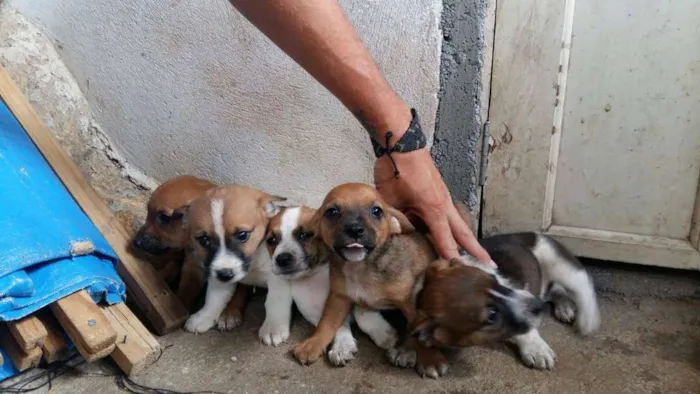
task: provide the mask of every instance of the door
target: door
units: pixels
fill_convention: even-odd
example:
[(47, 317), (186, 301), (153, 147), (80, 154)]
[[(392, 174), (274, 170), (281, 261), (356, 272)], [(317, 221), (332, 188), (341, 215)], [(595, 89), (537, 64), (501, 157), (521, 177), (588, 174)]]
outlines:
[(679, 268), (700, 269), (700, 61), (700, 1), (622, 0), (497, 0), (490, 113), (491, 141), (481, 229), (485, 235), (524, 230), (537, 231), (553, 235), (580, 256), (609, 260)]

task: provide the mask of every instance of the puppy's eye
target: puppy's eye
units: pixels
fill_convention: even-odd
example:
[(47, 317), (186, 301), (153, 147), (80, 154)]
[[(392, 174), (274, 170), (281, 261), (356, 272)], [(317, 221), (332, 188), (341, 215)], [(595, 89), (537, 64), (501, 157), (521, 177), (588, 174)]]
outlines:
[(178, 220), (178, 221), (182, 219), (184, 215), (182, 212), (174, 212), (172, 216), (173, 221), (174, 220)]
[(331, 219), (337, 218), (340, 214), (340, 210), (339, 209), (335, 207), (331, 207), (326, 210), (324, 214), (325, 217)]
[(371, 212), (370, 210), (372, 216), (377, 219), (381, 219), (383, 215), (383, 211), (381, 207), (377, 206), (375, 206), (371, 208)]
[(195, 238), (202, 247), (207, 248), (210, 246), (211, 242), (210, 238), (206, 235), (202, 235)]
[(171, 219), (172, 218), (168, 215), (162, 212), (161, 211), (158, 215), (157, 219), (160, 224), (165, 225), (169, 224)]
[(270, 235), (266, 240), (267, 244), (273, 247), (277, 245), (278, 243), (278, 239), (276, 235), (274, 234), (270, 234)]
[(250, 231), (239, 231), (234, 235), (237, 241), (243, 243), (247, 241), (249, 239), (250, 235)]
[(500, 312), (496, 307), (492, 306), (488, 308), (486, 324), (491, 325), (497, 322), (499, 318), (500, 314)]

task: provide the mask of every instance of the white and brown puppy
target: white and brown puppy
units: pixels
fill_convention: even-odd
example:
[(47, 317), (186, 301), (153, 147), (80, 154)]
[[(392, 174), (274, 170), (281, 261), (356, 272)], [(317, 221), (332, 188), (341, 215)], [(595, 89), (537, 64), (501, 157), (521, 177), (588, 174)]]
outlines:
[(229, 329), (238, 325), (241, 316), (222, 314), (233, 295), (238, 282), (254, 286), (266, 287), (270, 268), (270, 256), (263, 242), (267, 225), (279, 209), (275, 203), (286, 199), (249, 187), (233, 185), (218, 187), (209, 191), (192, 203), (187, 213), (190, 229), (191, 254), (202, 267), (207, 281), (207, 287), (204, 306), (189, 318), (185, 325), (185, 331), (201, 333), (210, 329), (218, 322), (219, 328)]
[[(329, 267), (316, 243), (312, 241), (313, 234), (309, 228), (309, 224), (316, 210), (305, 207), (288, 207), (281, 210), (271, 221), (268, 227), (266, 242), (272, 261), (272, 275), (268, 280), (268, 294), (265, 305), (266, 311), (266, 319), (260, 331), (260, 338), (267, 345), (277, 345), (288, 338), (292, 303), (294, 303), (306, 320), (315, 325), (319, 323), (330, 286)], [(396, 344), (396, 332), (379, 312), (356, 307), (352, 313), (358, 325), (380, 347), (387, 350)], [(333, 343), (328, 353), (329, 359), (333, 365), (344, 365), (353, 358), (357, 348), (356, 341), (352, 334), (349, 317), (335, 334)]]
[[(585, 335), (596, 331), (600, 324), (600, 315), (592, 280), (578, 260), (562, 245), (552, 238), (534, 233), (516, 233), (493, 236), (482, 240), (482, 244), (498, 266), (497, 270), (483, 264), (475, 263), (467, 257), (450, 261), (440, 260), (428, 267), (416, 304), (417, 316), (411, 326), (411, 334), (425, 346), (433, 348), (473, 346), (507, 340), (517, 345), (522, 361), (528, 366), (539, 369), (553, 369), (556, 358), (555, 353), (541, 337), (538, 330), (545, 307), (545, 302), (553, 302), (554, 316), (559, 320), (568, 323), (574, 322), (579, 332)], [(437, 378), (441, 371), (432, 371), (430, 377)]]

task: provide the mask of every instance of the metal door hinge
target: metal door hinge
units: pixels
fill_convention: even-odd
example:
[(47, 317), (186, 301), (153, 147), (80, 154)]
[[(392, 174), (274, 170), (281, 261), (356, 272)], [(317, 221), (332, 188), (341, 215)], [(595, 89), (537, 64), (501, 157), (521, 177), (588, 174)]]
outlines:
[(490, 129), (490, 122), (486, 121), (483, 126), (482, 131), (482, 138), (481, 157), (479, 171), (479, 186), (484, 186), (486, 182), (487, 178), (487, 173), (489, 153), (492, 143)]

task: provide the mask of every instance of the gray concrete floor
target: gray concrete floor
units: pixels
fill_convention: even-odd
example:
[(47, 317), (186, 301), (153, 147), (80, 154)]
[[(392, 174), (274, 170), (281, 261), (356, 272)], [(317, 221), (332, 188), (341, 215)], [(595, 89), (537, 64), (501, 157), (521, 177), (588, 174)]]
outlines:
[[(700, 393), (700, 299), (693, 297), (678, 299), (661, 299), (649, 296), (627, 296), (604, 294), (600, 297), (603, 319), (602, 329), (592, 338), (579, 338), (570, 328), (551, 319), (545, 320), (542, 328), (543, 336), (557, 353), (558, 363), (554, 371), (546, 372), (531, 370), (521, 364), (507, 347), (475, 348), (450, 352), (451, 368), (448, 376), (437, 381), (419, 378), (412, 370), (402, 370), (388, 365), (382, 352), (373, 346), (364, 335), (360, 337), (360, 350), (355, 360), (345, 368), (334, 368), (324, 361), (305, 368), (294, 361), (289, 352), (292, 346), (311, 332), (311, 326), (298, 317), (294, 321), (291, 341), (278, 348), (268, 348), (258, 342), (256, 332), (263, 319), (263, 298), (257, 295), (247, 313), (245, 325), (233, 332), (223, 333), (217, 332), (195, 335), (179, 332), (160, 338), (161, 343), (167, 347), (160, 359), (134, 380), (142, 384), (186, 392), (210, 390), (231, 393), (437, 393), (690, 393)], [(74, 374), (61, 376), (54, 384), (51, 393), (120, 393), (112, 378)], [(79, 367), (83, 370), (96, 373), (113, 372), (115, 367), (107, 360)]]

